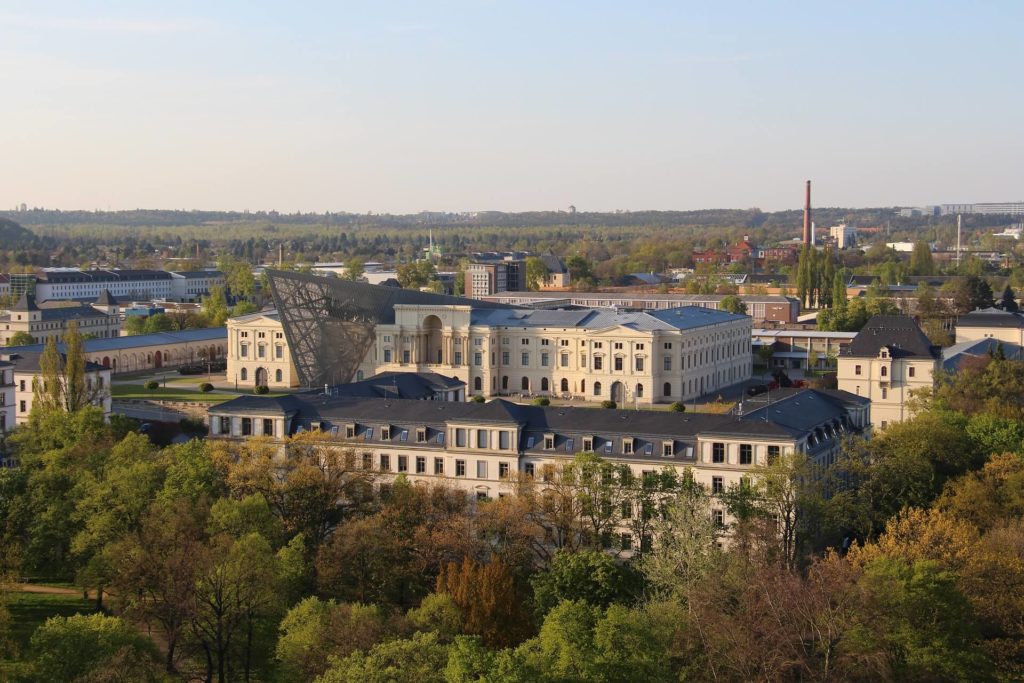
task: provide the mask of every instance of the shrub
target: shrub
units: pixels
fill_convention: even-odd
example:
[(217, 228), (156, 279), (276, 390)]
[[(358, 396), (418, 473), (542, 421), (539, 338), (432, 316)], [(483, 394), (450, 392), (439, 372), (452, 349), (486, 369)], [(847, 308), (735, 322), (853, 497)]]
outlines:
[(675, 412), (685, 412), (686, 409), (684, 404), (680, 402), (676, 401), (670, 405), (669, 410)]
[(605, 400), (601, 402), (601, 407), (605, 409), (616, 409), (617, 405), (615, 401), (611, 400)]
[(159, 382), (156, 380), (150, 380), (144, 383), (145, 389), (150, 390), (154, 390), (159, 388)]
[(266, 385), (259, 385), (254, 388), (254, 393), (260, 395), (264, 395), (269, 393), (269, 387)]
[(471, 402), (478, 403), (483, 403), (485, 402), (485, 398), (480, 395), (476, 395), (472, 397)]
[(550, 399), (546, 397), (539, 397), (532, 400), (532, 405), (539, 406), (550, 406)]
[(208, 382), (205, 382), (199, 385), (199, 390), (204, 393), (212, 392), (214, 388), (212, 384)]
[(205, 424), (202, 420), (191, 418), (182, 418), (179, 422), (179, 427), (182, 433), (191, 437), (202, 437), (207, 435), (208, 430)]

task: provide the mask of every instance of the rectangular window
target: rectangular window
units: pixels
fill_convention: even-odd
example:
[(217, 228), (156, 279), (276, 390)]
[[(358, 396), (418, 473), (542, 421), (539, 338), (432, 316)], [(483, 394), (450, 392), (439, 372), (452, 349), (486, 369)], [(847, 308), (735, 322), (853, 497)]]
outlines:
[(881, 387), (881, 399), (887, 399), (887, 389), (883, 387), (882, 389)]
[(769, 465), (773, 464), (777, 461), (780, 456), (780, 452), (781, 450), (780, 446), (774, 445), (769, 445), (767, 448), (767, 461)]
[(417, 443), (423, 443), (427, 441), (427, 434), (425, 428), (418, 428), (416, 431), (416, 439)]
[(627, 500), (622, 502), (621, 513), (621, 517), (624, 519), (628, 519), (632, 518), (633, 510), (633, 506), (631, 501)]
[(481, 460), (476, 461), (477, 471), (476, 475), (478, 479), (484, 479), (488, 478), (488, 465), (487, 461)]
[(525, 352), (521, 353), (521, 365), (524, 366), (528, 366), (529, 364), (529, 354), (528, 352)]
[(663, 360), (663, 369), (666, 371), (672, 371), (672, 358), (666, 355)]
[(426, 458), (423, 456), (417, 456), (415, 462), (415, 472), (418, 474), (425, 474), (426, 468)]
[(617, 355), (614, 359), (614, 371), (622, 371), (623, 367), (623, 358)]
[(505, 462), (499, 462), (499, 479), (505, 479), (508, 477), (510, 468), (509, 463)]
[(560, 366), (564, 368), (564, 367), (568, 367), (569, 363), (569, 353), (561, 353), (560, 356)]
[(544, 449), (549, 450), (554, 449), (555, 440), (553, 436), (544, 436)]
[(753, 456), (753, 449), (751, 444), (741, 444), (739, 451), (739, 459), (741, 465), (748, 465), (752, 464)]
[(404, 455), (398, 455), (398, 472), (408, 472), (408, 456)]
[(462, 352), (460, 351), (455, 351), (454, 354), (454, 365), (458, 365), (457, 366), (462, 364)]
[(510, 353), (507, 351), (503, 351), (502, 354), (502, 364), (506, 366), (510, 365)]
[(284, 358), (283, 357), (283, 346), (281, 345), (276, 345), (275, 348), (275, 358), (279, 360)]
[(444, 459), (436, 457), (434, 459), (434, 475), (444, 475)]
[(640, 357), (635, 357), (635, 370), (639, 372), (644, 371), (645, 366), (644, 362), (644, 358)]
[(712, 511), (712, 516), (714, 524), (718, 527), (724, 527), (724, 513), (722, 509), (716, 509)]
[(252, 435), (252, 419), (246, 417), (242, 419), (242, 435)]
[(541, 340), (541, 345), (544, 346), (549, 346), (549, 340), (545, 338)]
[(712, 463), (725, 463), (725, 444), (716, 442), (712, 444)]
[(499, 449), (504, 450), (509, 450), (510, 444), (509, 432), (505, 431), (499, 431)]
[(477, 352), (475, 353), (474, 354), (474, 365), (478, 367), (482, 365), (482, 353), (478, 352)]
[(462, 477), (466, 476), (466, 461), (460, 459), (455, 461), (455, 477)]
[(595, 356), (593, 360), (594, 360), (593, 367), (594, 370), (603, 370), (603, 357), (599, 356)]
[(712, 476), (712, 494), (718, 495), (723, 493), (724, 489), (724, 480), (722, 476)]
[(390, 363), (392, 359), (392, 349), (385, 349), (383, 352), (383, 361), (386, 363)]
[(476, 491), (476, 500), (479, 502), (485, 502), (491, 499), (486, 491)]
[(623, 551), (627, 551), (631, 550), (632, 546), (632, 535), (628, 533), (622, 533), (620, 537), (620, 549)]
[(248, 357), (248, 344), (243, 342), (240, 346), (240, 355), (243, 357)]
[(380, 432), (380, 436), (381, 440), (385, 440), (386, 441), (391, 439), (391, 428), (388, 426), (382, 426)]
[(861, 365), (857, 364), (859, 365), (855, 365), (855, 375), (859, 375), (858, 376), (862, 374), (862, 370)]
[(274, 424), (272, 419), (268, 419), (264, 418), (263, 421), (263, 435), (268, 436), (274, 436)]
[(529, 339), (527, 338), (522, 338), (521, 340), (521, 344), (524, 345), (529, 345)]
[(548, 367), (549, 365), (549, 354), (545, 353), (541, 353), (541, 366), (544, 367)]
[(410, 351), (408, 350), (403, 350), (403, 363), (405, 364), (409, 364), (410, 362)]
[(265, 356), (265, 345), (263, 344), (259, 344), (257, 348), (257, 357), (261, 359), (266, 357)]
[(583, 442), (583, 451), (593, 451), (593, 439), (590, 437), (584, 437)]
[(456, 446), (464, 448), (467, 444), (467, 430), (463, 428), (456, 428)]
[(482, 346), (483, 340), (482, 338), (475, 338), (474, 341), (474, 345), (477, 346)]
[(622, 452), (627, 455), (634, 453), (634, 443), (632, 438), (624, 438), (622, 444)]
[(391, 468), (390, 463), (390, 456), (386, 454), (380, 454), (380, 471), (384, 472), (388, 472)]
[(587, 358), (586, 354), (580, 354), (580, 364), (581, 368), (586, 368), (587, 366)]
[(485, 449), (489, 447), (489, 432), (486, 430), (477, 430), (477, 448)]
[(673, 442), (663, 442), (663, 451), (662, 453), (663, 457), (673, 457), (674, 446)]
[(666, 350), (670, 350), (674, 347), (673, 346), (671, 342), (668, 342), (664, 343), (663, 348)]
[(524, 474), (532, 478), (535, 476), (535, 467), (534, 463), (524, 463)]
[(367, 469), (367, 470), (372, 468), (372, 454), (365, 451), (362, 455), (362, 465), (363, 469)]
[(620, 350), (623, 348), (623, 344), (620, 342), (615, 342), (612, 347), (616, 350)]
[(908, 369), (908, 376), (911, 378), (915, 377), (915, 367), (911, 366)]

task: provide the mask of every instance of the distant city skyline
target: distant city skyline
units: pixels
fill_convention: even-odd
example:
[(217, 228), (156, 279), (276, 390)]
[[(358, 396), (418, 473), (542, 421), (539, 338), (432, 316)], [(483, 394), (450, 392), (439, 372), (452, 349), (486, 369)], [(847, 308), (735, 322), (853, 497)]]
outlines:
[(26, 205), (62, 209), (174, 209), (380, 213), (563, 210), (574, 204), (580, 211), (733, 209), (800, 210), (805, 179), (814, 181), (813, 206), (848, 208), (1018, 201), (1024, 198), (1024, 135), (1019, 131), (1024, 92), (1011, 86), (1021, 78), (1024, 5), (1008, 1), (974, 5), (866, 2), (854, 6), (717, 3), (506, 3), (455, 0), (444, 2), (262, 4), (189, 2), (144, 7), (128, 2), (21, 4), (0, 9), (0, 89), (4, 94), (0, 134), (0, 210)]

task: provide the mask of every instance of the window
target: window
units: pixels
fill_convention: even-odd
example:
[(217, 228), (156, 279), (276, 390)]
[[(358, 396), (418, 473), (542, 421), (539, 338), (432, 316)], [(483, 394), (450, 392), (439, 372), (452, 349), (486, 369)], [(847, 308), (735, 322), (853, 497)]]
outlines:
[(476, 461), (477, 469), (476, 477), (480, 479), (484, 479), (488, 478), (488, 465), (487, 461), (481, 460)]
[(248, 343), (242, 342), (240, 345), (240, 355), (243, 357), (248, 357), (248, 350), (249, 346)]
[(265, 344), (259, 344), (257, 347), (257, 357), (261, 359), (266, 358), (266, 349)]
[(462, 352), (460, 351), (455, 351), (454, 354), (454, 365), (461, 365), (462, 363)]
[(456, 446), (464, 448), (467, 444), (467, 430), (464, 428), (458, 428), (455, 430), (456, 434)]
[(391, 468), (390, 463), (390, 456), (387, 454), (380, 454), (380, 471), (385, 472), (390, 471)]
[(549, 354), (547, 353), (542, 353), (541, 356), (541, 366), (544, 367), (548, 367), (549, 365)]
[(908, 376), (911, 378), (915, 377), (915, 367), (911, 366), (908, 369)]
[(483, 338), (475, 338), (474, 341), (474, 345), (477, 346), (482, 346), (483, 342)]
[(529, 352), (522, 352), (521, 355), (521, 365), (524, 366), (528, 366), (529, 364)]
[(466, 461), (461, 459), (455, 461), (455, 477), (466, 477)]
[(283, 350), (283, 346), (279, 344), (275, 346), (275, 358), (280, 360), (284, 358)]
[(505, 365), (509, 365), (510, 363), (510, 353), (507, 351), (503, 351), (502, 354), (502, 364)]
[(244, 381), (248, 380), (247, 379), (247, 369), (243, 367), (240, 371), (240, 379)]
[(635, 398), (643, 398), (644, 394), (644, 389), (642, 384), (637, 384), (635, 388)]
[(751, 444), (741, 444), (739, 450), (739, 459), (741, 465), (748, 465), (752, 464), (753, 456), (753, 449)]
[(623, 367), (623, 358), (620, 356), (616, 356), (614, 359), (614, 371), (622, 371)]
[(635, 370), (639, 372), (644, 371), (645, 364), (644, 363), (644, 358), (640, 357), (635, 357)]
[(583, 437), (583, 451), (593, 451), (593, 437)]
[(773, 464), (777, 461), (780, 456), (781, 449), (780, 446), (774, 445), (769, 445), (767, 448), (767, 460), (769, 465)]
[(390, 426), (382, 426), (380, 432), (380, 436), (381, 440), (385, 440), (386, 441), (391, 439), (391, 430)]
[(586, 368), (587, 366), (587, 358), (586, 354), (580, 354), (580, 364), (581, 368)]
[(553, 435), (545, 435), (544, 440), (544, 447), (546, 450), (550, 450), (554, 449), (555, 440)]
[(622, 452), (627, 455), (634, 453), (634, 442), (632, 438), (624, 438), (622, 444)]
[(880, 370), (880, 375), (883, 377), (887, 377), (888, 373), (888, 369), (886, 366), (882, 366)]
[(725, 444), (717, 442), (712, 444), (712, 463), (725, 463)]
[(663, 457), (669, 457), (673, 456), (674, 452), (674, 446), (673, 442), (665, 441), (667, 442), (663, 442), (663, 448), (662, 453)]
[(861, 365), (857, 365), (856, 364), (854, 370), (856, 375), (858, 376), (862, 374), (862, 370)]
[(524, 463), (524, 474), (527, 476), (531, 477), (531, 478), (535, 476), (535, 467), (534, 463)]
[(886, 398), (887, 400), (887, 389), (883, 387), (882, 389), (881, 387), (881, 399), (885, 400)]
[(632, 518), (633, 512), (633, 506), (631, 501), (627, 500), (623, 501), (621, 509), (621, 517), (624, 519), (628, 519)]
[(595, 382), (594, 385), (594, 390), (593, 392), (595, 396), (600, 396), (601, 394), (601, 383), (599, 382)]
[(372, 454), (365, 451), (362, 455), (362, 465), (363, 469), (372, 469)]
[(264, 418), (262, 422), (263, 428), (263, 435), (268, 436), (274, 436), (274, 424), (272, 419), (268, 419)]
[(631, 550), (632, 546), (632, 535), (628, 533), (622, 533), (620, 537), (620, 549), (623, 551), (627, 551)]
[(488, 493), (485, 491), (476, 491), (476, 500), (479, 502), (484, 502), (490, 500)]
[(477, 448), (485, 449), (489, 447), (489, 434), (487, 430), (477, 430)]
[(672, 390), (671, 383), (667, 382), (663, 384), (663, 396), (668, 397), (672, 396)]
[(402, 362), (405, 364), (409, 364), (411, 359), (410, 352), (409, 350), (403, 350)]
[(666, 350), (670, 350), (673, 348), (673, 344), (671, 342), (668, 342), (664, 343), (663, 348)]
[(665, 356), (663, 359), (663, 367), (664, 371), (672, 371), (672, 358), (669, 356)]
[(242, 419), (242, 435), (252, 435), (252, 419), (247, 417)]
[(521, 345), (529, 345), (529, 339), (527, 338), (521, 338)]
[(508, 477), (510, 468), (509, 463), (505, 462), (499, 462), (499, 479), (505, 479)]
[(714, 524), (718, 527), (724, 527), (724, 514), (723, 510), (719, 509), (712, 510), (712, 517)]
[(425, 428), (418, 428), (416, 431), (416, 439), (417, 443), (423, 443), (427, 441), (427, 433)]
[(593, 367), (594, 370), (603, 370), (603, 357), (599, 356), (595, 356), (593, 360), (594, 360)]
[(408, 472), (408, 456), (404, 455), (398, 455), (398, 472)]
[(482, 353), (478, 352), (474, 353), (474, 365), (480, 367), (478, 366), (482, 366)]
[(415, 460), (415, 472), (418, 474), (425, 474), (426, 470), (426, 458), (423, 456), (417, 456)]
[(569, 363), (569, 353), (560, 353), (560, 367), (568, 367)]
[(434, 457), (434, 475), (444, 475), (444, 458)]
[(548, 339), (545, 338), (540, 340), (542, 341), (540, 342), (542, 346), (548, 346), (550, 345)]
[(510, 450), (510, 439), (509, 432), (505, 431), (499, 431), (499, 449), (504, 450)]
[(275, 372), (275, 381), (281, 383), (283, 378), (283, 374), (281, 369), (277, 369)]

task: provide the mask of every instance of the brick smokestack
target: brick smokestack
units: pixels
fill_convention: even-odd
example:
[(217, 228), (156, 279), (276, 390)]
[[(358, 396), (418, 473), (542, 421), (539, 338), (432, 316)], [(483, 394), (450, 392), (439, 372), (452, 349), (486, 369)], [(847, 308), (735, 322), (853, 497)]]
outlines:
[(803, 243), (809, 245), (812, 243), (811, 201), (811, 181), (807, 179), (806, 184), (805, 204), (803, 222)]

